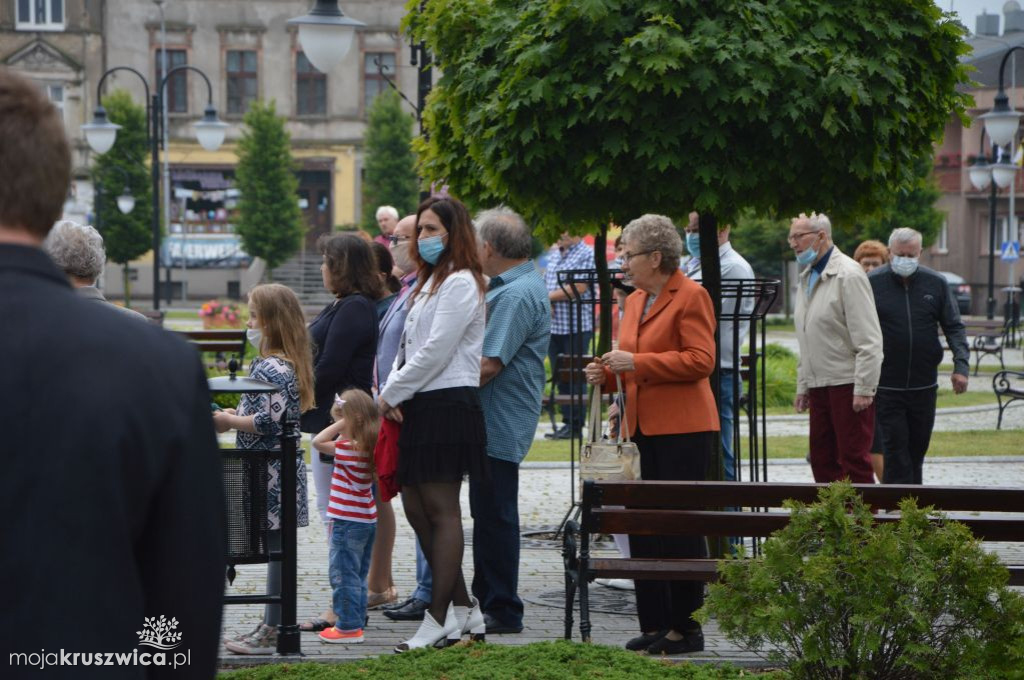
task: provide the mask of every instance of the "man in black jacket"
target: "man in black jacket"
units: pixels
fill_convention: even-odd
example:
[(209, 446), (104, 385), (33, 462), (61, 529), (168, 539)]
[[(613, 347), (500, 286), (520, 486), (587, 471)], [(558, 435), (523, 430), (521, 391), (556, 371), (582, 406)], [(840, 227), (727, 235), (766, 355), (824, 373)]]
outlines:
[(36, 85), (0, 67), (0, 318), (5, 326), (0, 336), (0, 517), (0, 584), (0, 678), (213, 678), (216, 671), (224, 579), (225, 521), (220, 465), (204, 372), (194, 349), (160, 329), (80, 297), (40, 246), (55, 220), (60, 217), (70, 180), (70, 153), (59, 114)]
[(953, 356), (954, 369), (951, 378), (954, 392), (960, 394), (967, 390), (969, 366), (969, 351), (963, 324), (946, 280), (934, 271), (919, 266), (918, 261), (922, 248), (922, 234), (910, 228), (898, 228), (893, 231), (889, 240), (891, 263), (871, 271), (870, 278), (883, 337), (883, 360), (876, 404), (876, 414), (881, 426), (884, 450), (884, 484), (921, 484), (923, 460), (928, 448), (935, 417), (938, 367), (944, 357), (937, 330), (941, 327)]

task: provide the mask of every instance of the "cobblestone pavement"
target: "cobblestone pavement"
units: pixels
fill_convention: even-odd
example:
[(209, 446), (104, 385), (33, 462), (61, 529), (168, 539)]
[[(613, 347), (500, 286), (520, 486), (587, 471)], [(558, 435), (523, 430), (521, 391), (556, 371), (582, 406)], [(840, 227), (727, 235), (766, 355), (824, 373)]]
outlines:
[[(560, 546), (550, 539), (525, 537), (522, 546), (519, 593), (525, 602), (524, 632), (518, 635), (490, 636), (489, 642), (518, 645), (561, 638), (564, 632), (562, 599), (564, 590)], [(562, 464), (525, 464), (520, 476), (520, 511), (523, 531), (548, 530), (560, 524), (570, 505), (570, 471)], [(300, 621), (320, 613), (330, 602), (325, 534), (311, 506), (311, 526), (299, 529), (298, 612)], [(938, 459), (926, 461), (925, 476), (927, 483), (992, 486), (1024, 486), (1024, 456), (1010, 459)], [(308, 660), (336, 662), (392, 653), (393, 645), (413, 635), (418, 624), (391, 622), (379, 612), (371, 612), (364, 645), (325, 645), (312, 633), (302, 633), (302, 650)], [(593, 640), (598, 643), (618, 646), (637, 633), (632, 594), (593, 585)], [(403, 600), (414, 588), (413, 534), (403, 516), (399, 499), (394, 500), (399, 525), (392, 573)], [(760, 658), (729, 643), (712, 623), (705, 628), (706, 650), (689, 658), (707, 662), (729, 661), (744, 665), (761, 665)], [(224, 633), (231, 635), (250, 631), (262, 614), (262, 606), (227, 606), (224, 611)], [(770, 461), (767, 477), (774, 481), (812, 482), (809, 466), (801, 460)], [(259, 593), (264, 587), (265, 565), (241, 565), (230, 593)], [(222, 663), (225, 667), (283, 661), (280, 657), (241, 657), (222, 650)], [(467, 487), (463, 485), (463, 525), (469, 530)], [(471, 582), (471, 546), (467, 539), (466, 579)], [(1024, 545), (1013, 552), (1024, 559)], [(574, 639), (579, 639), (577, 616)], [(613, 549), (607, 544), (601, 552)]]

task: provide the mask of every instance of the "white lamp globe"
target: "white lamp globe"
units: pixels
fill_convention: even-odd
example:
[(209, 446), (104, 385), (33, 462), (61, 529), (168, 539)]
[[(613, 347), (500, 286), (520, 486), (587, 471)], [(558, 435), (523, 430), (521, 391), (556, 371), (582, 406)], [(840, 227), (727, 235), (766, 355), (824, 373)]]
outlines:
[(317, 0), (313, 8), (308, 15), (291, 19), (286, 24), (298, 26), (298, 38), (307, 59), (319, 71), (327, 73), (341, 62), (350, 49), (356, 28), (366, 26), (363, 22), (344, 16), (340, 9), (336, 0)]
[(123, 194), (117, 197), (117, 204), (118, 208), (122, 214), (128, 214), (134, 209), (135, 203), (135, 198), (126, 190)]
[(982, 190), (988, 187), (992, 178), (990, 169), (984, 158), (978, 158), (969, 170), (969, 178), (972, 185), (978, 190)]
[(993, 180), (999, 188), (1004, 188), (1009, 187), (1013, 182), (1016, 174), (1017, 168), (1016, 164), (1010, 163), (999, 163), (992, 166), (992, 174)]
[(100, 105), (94, 112), (93, 122), (80, 126), (85, 134), (87, 143), (93, 151), (99, 154), (107, 153), (115, 143), (117, 132), (122, 126), (109, 122), (104, 108)]
[(220, 121), (215, 110), (212, 106), (207, 106), (205, 113), (204, 118), (193, 125), (198, 140), (202, 147), (208, 151), (216, 151), (223, 143), (228, 126), (228, 124)]

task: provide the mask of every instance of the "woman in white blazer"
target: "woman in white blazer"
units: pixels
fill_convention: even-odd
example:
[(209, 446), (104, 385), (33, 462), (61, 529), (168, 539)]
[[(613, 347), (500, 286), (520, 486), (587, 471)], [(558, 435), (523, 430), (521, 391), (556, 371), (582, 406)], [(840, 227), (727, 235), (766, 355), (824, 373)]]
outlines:
[(383, 416), (402, 423), (397, 476), (407, 519), (415, 531), (433, 572), (432, 602), (415, 637), (395, 647), (397, 652), (432, 645), (443, 638), (456, 641), (464, 634), (482, 638), (486, 628), (478, 603), (468, 595), (461, 568), (464, 547), (459, 491), (464, 474), (486, 475), (486, 430), (478, 396), (481, 356), (485, 325), (485, 288), (474, 230), (467, 209), (454, 198), (429, 198), (417, 208), (417, 249), (411, 252), (418, 265), (417, 286), (410, 297), (410, 307), (393, 369), (379, 395)]

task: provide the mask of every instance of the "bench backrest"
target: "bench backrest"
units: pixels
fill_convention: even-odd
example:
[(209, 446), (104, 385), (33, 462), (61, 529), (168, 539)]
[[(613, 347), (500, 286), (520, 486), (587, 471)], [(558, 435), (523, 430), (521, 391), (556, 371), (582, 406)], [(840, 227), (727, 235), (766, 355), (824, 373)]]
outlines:
[(568, 354), (559, 354), (557, 357), (556, 366), (552, 367), (552, 377), (555, 382), (570, 383), (573, 370), (577, 371), (575, 382), (580, 383), (585, 381), (583, 370), (587, 365), (593, 361), (594, 357), (590, 355), (581, 356)]
[[(632, 482), (584, 482), (582, 524), (583, 532), (620, 533), (639, 535), (765, 536), (788, 525), (789, 512), (781, 507), (787, 498), (809, 503), (816, 501), (823, 484), (786, 484), (759, 482), (636, 481)], [(854, 484), (866, 503), (877, 508), (896, 509), (904, 497), (915, 497), (919, 506), (932, 506), (968, 526), (979, 539), (995, 541), (1024, 541), (1024, 488), (1000, 488)], [(720, 510), (727, 507), (765, 508), (766, 512), (728, 512)], [(877, 514), (877, 522), (899, 521), (899, 515)], [(977, 512), (997, 512), (1002, 514), (979, 516)]]
[(244, 357), (246, 348), (246, 333), (244, 329), (219, 329), (212, 330), (176, 331), (181, 335), (193, 343), (200, 352), (222, 353), (226, 355), (237, 355), (240, 361)]

